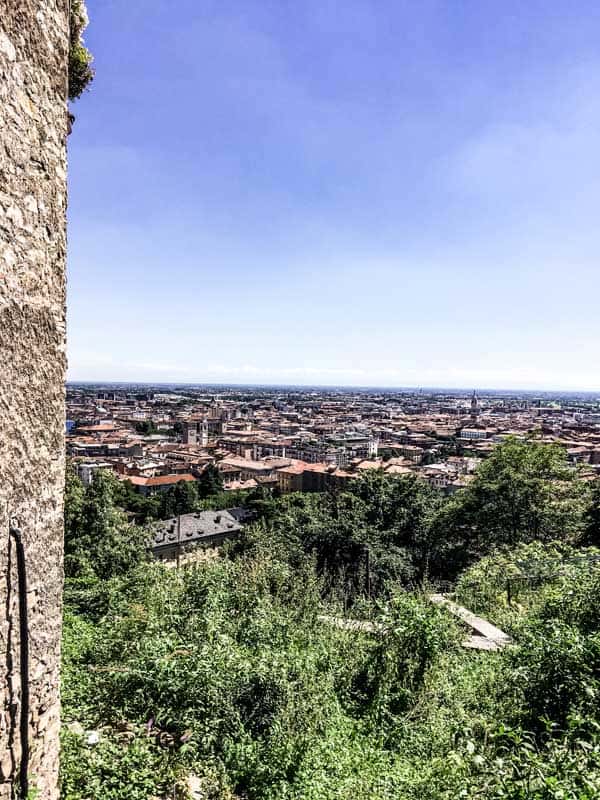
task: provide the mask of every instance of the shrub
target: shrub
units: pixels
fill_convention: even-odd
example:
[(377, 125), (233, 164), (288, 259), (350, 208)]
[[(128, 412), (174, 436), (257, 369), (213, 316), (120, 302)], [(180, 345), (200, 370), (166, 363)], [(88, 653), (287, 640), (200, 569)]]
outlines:
[(72, 101), (80, 97), (83, 92), (87, 89), (94, 77), (94, 71), (91, 65), (93, 60), (91, 53), (85, 46), (82, 35), (88, 24), (88, 16), (84, 0), (71, 0), (70, 13), (70, 35), (68, 97)]

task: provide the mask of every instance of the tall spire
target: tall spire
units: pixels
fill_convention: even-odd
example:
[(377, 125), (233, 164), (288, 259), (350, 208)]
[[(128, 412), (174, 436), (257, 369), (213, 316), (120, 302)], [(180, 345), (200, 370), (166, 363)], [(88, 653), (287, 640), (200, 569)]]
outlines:
[(471, 416), (474, 420), (477, 418), (479, 411), (478, 398), (474, 389), (471, 400)]

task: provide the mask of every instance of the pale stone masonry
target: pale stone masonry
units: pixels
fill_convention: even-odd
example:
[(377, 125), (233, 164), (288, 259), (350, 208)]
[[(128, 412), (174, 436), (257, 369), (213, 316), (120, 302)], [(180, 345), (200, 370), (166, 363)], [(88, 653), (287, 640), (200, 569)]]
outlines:
[(2, 668), (0, 691), (0, 799), (17, 797), (21, 750), (19, 735), (21, 696), (19, 656), (19, 613), (15, 542), (9, 539), (9, 515), (18, 518), (23, 535), (28, 575), (30, 664), (29, 771), (31, 788), (36, 787), (38, 800), (55, 800), (58, 796), (59, 673), (61, 621), (64, 461), (66, 174), (68, 23), (68, 0), (0, 0), (0, 600), (0, 641)]

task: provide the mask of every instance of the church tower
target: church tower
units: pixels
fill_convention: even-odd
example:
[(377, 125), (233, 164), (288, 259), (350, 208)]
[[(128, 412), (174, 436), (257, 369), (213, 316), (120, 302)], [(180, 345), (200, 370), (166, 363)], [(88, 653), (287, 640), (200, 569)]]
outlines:
[(471, 400), (471, 419), (475, 422), (477, 421), (479, 413), (479, 407), (478, 398), (474, 389)]

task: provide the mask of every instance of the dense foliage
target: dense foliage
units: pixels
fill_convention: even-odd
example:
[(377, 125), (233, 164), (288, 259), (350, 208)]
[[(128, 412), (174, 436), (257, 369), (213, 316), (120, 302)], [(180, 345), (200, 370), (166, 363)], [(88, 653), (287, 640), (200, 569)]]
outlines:
[(147, 420), (141, 420), (135, 424), (135, 428), (136, 432), (141, 434), (145, 436), (149, 436), (154, 435), (158, 433), (158, 429), (152, 419)]
[[(248, 500), (259, 519), (220, 558), (175, 571), (145, 559), (142, 534), (122, 510), (122, 485), (102, 474), (86, 490), (70, 473), (66, 514), (66, 594), (64, 647), (62, 797), (69, 800), (134, 800), (196, 796), (258, 800), (353, 800), (489, 798), (493, 800), (592, 800), (600, 795), (600, 620), (596, 605), (600, 584), (600, 552), (590, 545), (596, 498), (567, 466), (558, 450), (511, 441), (496, 450), (468, 488), (447, 499), (416, 478), (394, 479), (373, 471), (339, 494), (273, 497), (258, 491)], [(460, 647), (465, 632), (446, 612), (427, 601), (430, 584), (452, 580), (457, 599), (508, 631), (516, 644), (498, 653), (478, 653)], [(370, 625), (349, 629), (337, 624), (341, 616), (369, 619)]]
[(223, 491), (223, 480), (221, 474), (216, 466), (212, 464), (208, 464), (202, 472), (198, 482), (198, 489), (199, 497), (204, 499), (210, 496), (215, 495)]
[(94, 71), (91, 65), (93, 60), (92, 55), (85, 45), (82, 34), (88, 24), (87, 10), (84, 0), (71, 0), (70, 7), (70, 38), (68, 84), (68, 97), (72, 101), (80, 97), (94, 78)]

